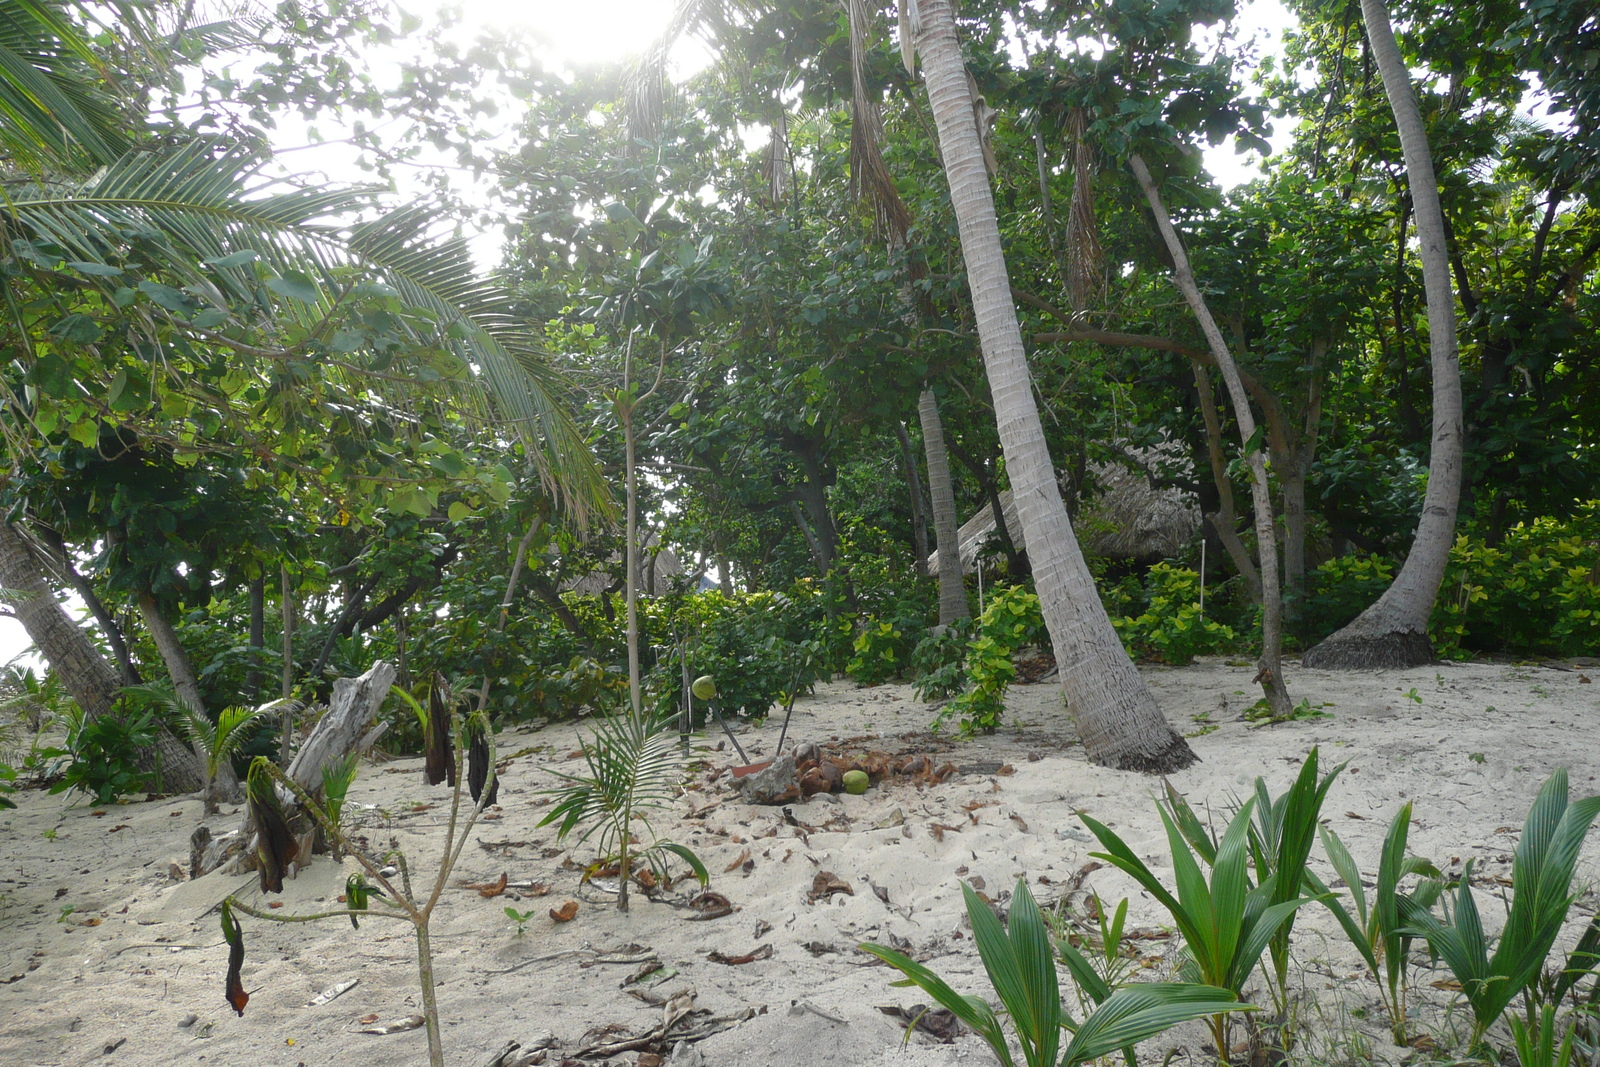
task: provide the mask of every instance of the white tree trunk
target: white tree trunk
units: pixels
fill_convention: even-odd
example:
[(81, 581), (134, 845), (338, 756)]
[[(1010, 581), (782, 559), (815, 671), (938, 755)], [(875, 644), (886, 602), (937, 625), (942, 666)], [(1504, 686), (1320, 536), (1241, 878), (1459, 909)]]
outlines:
[(1454, 302), (1438, 186), (1421, 115), (1382, 0), (1361, 0), (1369, 41), (1397, 124), (1414, 209), (1427, 304), (1433, 409), (1429, 478), (1416, 534), (1404, 565), (1386, 592), (1350, 624), (1304, 654), (1304, 666), (1331, 669), (1409, 668), (1431, 662), (1434, 653), (1426, 630), (1453, 543), (1462, 474), (1463, 416)]
[(959, 544), (959, 524), (948, 457), (936, 397), (931, 389), (924, 389), (919, 399), (919, 419), (924, 442), (930, 495), (935, 527), (936, 544), (939, 550), (939, 582), (940, 596), (939, 625), (945, 626), (970, 616)]
[[(39, 565), (22, 534), (0, 518), (0, 587), (22, 594), (9, 604), (37, 648), (90, 720), (117, 713), (114, 705), (122, 684), (117, 670), (100, 654), (87, 634), (69, 618), (42, 577)], [(156, 746), (139, 761), (141, 771), (160, 772), (164, 789), (170, 792), (188, 792), (202, 789), (206, 781), (203, 762), (168, 730), (158, 732)]]
[(1186, 741), (1171, 728), (1124, 649), (1102, 605), (1072, 529), (1057, 485), (1033, 394), (1029, 369), (1009, 285), (992, 195), (949, 0), (924, 0), (919, 4), (922, 26), (917, 41), (966, 264), (975, 315), (1007, 468), (1046, 624), (1054, 647), (1066, 700), (1091, 761), (1122, 769), (1169, 772), (1196, 760)]
[[(1263, 446), (1259, 443), (1244, 456), (1250, 471), (1255, 530), (1257, 535), (1263, 615), (1263, 644), (1257, 675), (1274, 718), (1286, 717), (1293, 708), (1281, 668), (1282, 626), (1283, 610), (1275, 526)], [(1232, 400), (1242, 443), (1248, 451), (1251, 439), (1256, 436), (1256, 423), (1239, 371), (1231, 352), (1195, 280), (1186, 252), (1165, 208), (1151, 174), (1138, 153), (1130, 155), (1129, 164), (1147, 200), (1174, 264), (1174, 281), (1199, 322)]]

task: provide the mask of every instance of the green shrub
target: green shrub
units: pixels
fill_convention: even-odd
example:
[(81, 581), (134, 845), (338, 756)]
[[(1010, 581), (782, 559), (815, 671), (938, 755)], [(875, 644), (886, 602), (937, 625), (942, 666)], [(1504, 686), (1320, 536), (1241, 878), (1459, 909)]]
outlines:
[(972, 634), (974, 624), (970, 616), (956, 620), (937, 633), (929, 631), (917, 644), (912, 655), (914, 689), (920, 700), (929, 701), (947, 699), (961, 692), (968, 684), (965, 668), (967, 646)]
[(1589, 654), (1600, 647), (1600, 504), (1591, 502), (1571, 523), (1544, 518), (1513, 527), (1498, 546), (1489, 546), (1482, 538), (1460, 535), (1454, 544), (1429, 629), (1440, 655), (1464, 656), (1473, 652), (1502, 651), (1518, 654), (1565, 655)]
[(961, 733), (967, 737), (979, 730), (992, 733), (1003, 715), (1005, 694), (1017, 673), (1011, 656), (1016, 649), (1039, 641), (1045, 631), (1038, 597), (1019, 586), (997, 588), (977, 623), (975, 633), (967, 645), (963, 668), (969, 687), (941, 710), (933, 725), (936, 731), (948, 716), (959, 716)]
[(51, 787), (52, 794), (74, 789), (92, 796), (96, 804), (112, 804), (121, 796), (145, 790), (150, 784), (150, 775), (137, 766), (141, 753), (155, 745), (159, 724), (151, 708), (140, 708), (117, 715), (105, 715), (91, 721), (80, 715), (68, 729), (67, 750), (71, 758), (60, 781)]
[(1112, 622), (1132, 658), (1185, 666), (1197, 655), (1217, 653), (1235, 642), (1235, 630), (1203, 615), (1199, 606), (1199, 575), (1191, 570), (1160, 563), (1151, 567), (1144, 584), (1145, 608), (1139, 615), (1113, 616)]
[(1307, 648), (1345, 626), (1382, 595), (1392, 582), (1394, 570), (1391, 563), (1377, 555), (1353, 555), (1332, 558), (1307, 574), (1307, 588), (1299, 613), (1302, 625), (1301, 633)]
[[(824, 668), (819, 661), (828, 659), (826, 633), (814, 638), (807, 626), (812, 590), (807, 588), (796, 597), (771, 591), (739, 595), (711, 591), (684, 598), (670, 621), (670, 631), (664, 615), (655, 623), (687, 644), (690, 676), (710, 675), (718, 685), (720, 707), (750, 716), (764, 716), (794, 688), (809, 689)], [(651, 672), (647, 687), (662, 714), (679, 706), (683, 672), (677, 655), (665, 656)], [(823, 630), (830, 625), (825, 616), (817, 626)], [(669, 636), (659, 644), (677, 643)]]

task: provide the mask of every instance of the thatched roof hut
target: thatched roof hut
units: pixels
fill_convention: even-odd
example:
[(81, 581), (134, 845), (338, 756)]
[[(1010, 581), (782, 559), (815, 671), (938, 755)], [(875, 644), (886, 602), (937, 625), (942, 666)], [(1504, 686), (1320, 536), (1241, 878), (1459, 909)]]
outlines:
[[(664, 595), (671, 591), (671, 579), (686, 572), (672, 548), (661, 545), (658, 534), (652, 533), (641, 543), (639, 556), (640, 578), (640, 594), (645, 595)], [(573, 592), (583, 595), (598, 595), (610, 588), (614, 580), (613, 575), (622, 569), (622, 554), (619, 549), (608, 557), (606, 567), (582, 576), (567, 579), (559, 586), (562, 592)]]
[[(1193, 541), (1200, 528), (1201, 512), (1194, 495), (1178, 488), (1153, 486), (1147, 470), (1157, 464), (1187, 468), (1187, 459), (1177, 444), (1169, 442), (1149, 449), (1128, 450), (1129, 463), (1092, 464), (1091, 471), (1100, 492), (1082, 505), (1073, 526), (1087, 555), (1149, 564), (1180, 555)], [(964, 572), (970, 572), (995, 529), (992, 507), (983, 506), (959, 528), (960, 553)], [(1008, 531), (1017, 547), (1025, 550), (1025, 540), (1009, 490), (999, 494)], [(935, 550), (928, 559), (929, 573), (937, 573), (941, 551)]]

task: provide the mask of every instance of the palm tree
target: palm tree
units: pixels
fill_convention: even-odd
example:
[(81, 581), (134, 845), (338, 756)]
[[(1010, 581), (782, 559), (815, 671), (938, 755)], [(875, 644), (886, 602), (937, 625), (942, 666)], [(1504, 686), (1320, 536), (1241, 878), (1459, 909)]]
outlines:
[(1427, 627), (1453, 544), (1462, 473), (1464, 440), (1463, 412), (1454, 304), (1443, 216), (1426, 131), (1383, 0), (1362, 0), (1361, 6), (1369, 40), (1397, 124), (1414, 210), (1426, 296), (1433, 398), (1432, 437), (1427, 486), (1416, 533), (1404, 565), (1384, 594), (1348, 625), (1305, 653), (1304, 666), (1331, 669), (1399, 669), (1419, 666), (1434, 659)]
[(1124, 649), (1100, 601), (1061, 498), (1033, 394), (1031, 378), (1008, 279), (993, 199), (957, 34), (952, 0), (922, 0), (903, 9), (916, 14), (906, 19), (924, 68), (924, 77), (952, 199), (1003, 451), (1044, 616), (1056, 653), (1066, 699), (1090, 759), (1120, 769), (1167, 771), (1189, 765), (1196, 758), (1186, 742), (1171, 728)]

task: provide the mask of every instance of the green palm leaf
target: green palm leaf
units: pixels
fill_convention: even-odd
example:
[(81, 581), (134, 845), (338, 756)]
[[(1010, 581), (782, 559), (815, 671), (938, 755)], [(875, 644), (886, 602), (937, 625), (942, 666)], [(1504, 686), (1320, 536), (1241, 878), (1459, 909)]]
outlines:
[[(351, 283), (341, 273), (354, 266), (393, 292), (418, 321), (427, 320), (514, 431), (528, 443), (528, 452), (546, 487), (580, 526), (613, 510), (609, 489), (568, 409), (566, 389), (540, 350), (536, 336), (512, 315), (508, 295), (476, 278), (464, 240), (432, 240), (425, 211), (409, 207), (342, 230), (328, 220), (373, 209), (375, 190), (356, 188), (285, 188), (257, 177), (261, 161), (244, 147), (209, 140), (158, 152), (128, 155), (79, 185), (20, 188), (0, 209), (0, 218), (25, 241), (17, 249), (37, 265), (87, 276), (109, 292), (133, 284), (162, 297), (166, 314), (182, 328), (190, 328), (184, 305), (224, 312), (234, 325), (244, 313), (316, 326)], [(142, 273), (171, 278), (182, 290), (134, 278), (135, 262)]]

